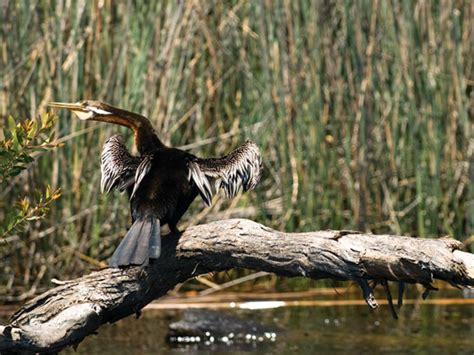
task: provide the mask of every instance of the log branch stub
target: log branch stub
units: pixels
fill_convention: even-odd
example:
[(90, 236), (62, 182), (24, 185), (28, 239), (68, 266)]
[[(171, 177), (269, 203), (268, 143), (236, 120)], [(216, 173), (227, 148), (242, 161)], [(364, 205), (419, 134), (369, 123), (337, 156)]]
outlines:
[(23, 305), (11, 318), (8, 325), (0, 327), (0, 352), (11, 351), (53, 352), (78, 343), (104, 323), (113, 322), (132, 314), (139, 314), (140, 309), (153, 300), (162, 296), (176, 285), (200, 274), (237, 268), (244, 268), (269, 272), (284, 276), (303, 276), (315, 279), (353, 280), (360, 285), (367, 303), (372, 309), (377, 306), (372, 288), (367, 284), (370, 280), (386, 285), (386, 281), (396, 281), (404, 283), (420, 283), (431, 290), (433, 279), (439, 279), (461, 287), (474, 286), (474, 255), (460, 251), (462, 244), (451, 239), (421, 239), (389, 235), (373, 235), (350, 231), (320, 231), (304, 233), (283, 233), (246, 219), (230, 219), (189, 228), (180, 236), (164, 236), (162, 255), (147, 268), (131, 267), (123, 269), (103, 269), (77, 279), (64, 282)]

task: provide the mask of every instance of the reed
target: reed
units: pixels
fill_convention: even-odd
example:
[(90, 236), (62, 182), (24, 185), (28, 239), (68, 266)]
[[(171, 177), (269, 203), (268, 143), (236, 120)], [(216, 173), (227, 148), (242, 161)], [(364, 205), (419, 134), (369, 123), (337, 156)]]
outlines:
[[(222, 154), (247, 138), (255, 140), (263, 150), (266, 174), (256, 191), (229, 202), (218, 200), (214, 207), (204, 210), (201, 201), (194, 202), (185, 222), (191, 224), (228, 216), (245, 216), (286, 231), (332, 228), (355, 229), (429, 237), (448, 235), (463, 240), (472, 234), (473, 197), (472, 186), (472, 97), (472, 46), (473, 6), (471, 1), (222, 1), (70, 2), (44, 0), (40, 2), (7, 1), (0, 12), (0, 26), (2, 30), (0, 116), (35, 117), (45, 110), (47, 101), (76, 101), (83, 98), (95, 98), (149, 116), (165, 142), (189, 148), (195, 154), (205, 156)], [(30, 286), (53, 277), (71, 277), (89, 267), (89, 261), (108, 258), (129, 223), (127, 197), (116, 194), (105, 196), (99, 193), (99, 153), (105, 138), (122, 129), (107, 125), (82, 123), (61, 111), (56, 133), (65, 143), (64, 147), (37, 159), (36, 163), (1, 195), (4, 209), (25, 189), (34, 190), (48, 182), (54, 188), (61, 187), (63, 194), (45, 220), (32, 224), (18, 242), (3, 249), (0, 265), (4, 271), (0, 277), (7, 293), (15, 286)]]

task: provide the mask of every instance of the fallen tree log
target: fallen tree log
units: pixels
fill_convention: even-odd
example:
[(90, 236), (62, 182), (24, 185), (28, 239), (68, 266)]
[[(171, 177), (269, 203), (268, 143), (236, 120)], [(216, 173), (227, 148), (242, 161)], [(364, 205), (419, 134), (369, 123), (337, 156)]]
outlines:
[(371, 308), (377, 306), (369, 281), (382, 284), (387, 290), (387, 281), (397, 281), (401, 283), (420, 283), (430, 290), (434, 279), (440, 279), (459, 287), (474, 286), (474, 254), (460, 251), (463, 244), (452, 239), (421, 239), (389, 235), (374, 235), (348, 231), (322, 231), (303, 233), (282, 233), (246, 219), (230, 219), (197, 226), (188, 229), (180, 236), (167, 236), (163, 238), (162, 256), (146, 269), (135, 267), (120, 269), (107, 268), (71, 281), (66, 281), (23, 305), (11, 318), (8, 325), (0, 325), (0, 352), (11, 351), (53, 352), (78, 343), (104, 323), (116, 321), (132, 314), (139, 314), (141, 308), (153, 300), (162, 296), (176, 285), (198, 275), (237, 267), (271, 272), (283, 276), (303, 276), (317, 279), (354, 280), (362, 287), (364, 297)]

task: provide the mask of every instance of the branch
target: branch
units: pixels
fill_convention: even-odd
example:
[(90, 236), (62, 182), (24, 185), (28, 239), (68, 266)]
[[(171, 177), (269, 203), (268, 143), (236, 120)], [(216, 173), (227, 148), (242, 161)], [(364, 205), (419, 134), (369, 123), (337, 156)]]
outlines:
[(57, 351), (67, 346), (78, 344), (83, 338), (92, 333), (102, 324), (116, 321), (134, 313), (139, 315), (141, 308), (153, 300), (162, 296), (176, 285), (198, 275), (237, 267), (271, 272), (283, 276), (303, 276), (317, 279), (354, 280), (362, 287), (364, 297), (371, 308), (377, 306), (369, 281), (384, 284), (388, 280), (403, 283), (420, 283), (428, 289), (434, 289), (432, 283), (435, 278), (459, 287), (474, 286), (474, 255), (460, 251), (463, 243), (450, 239), (430, 240), (388, 235), (374, 235), (348, 231), (324, 231), (304, 233), (282, 233), (249, 220), (231, 219), (193, 227), (185, 231), (180, 237), (164, 236), (162, 256), (147, 268), (131, 267), (123, 269), (106, 268), (74, 280), (64, 282), (25, 304), (11, 317), (9, 325), (0, 327), (0, 351), (10, 350), (45, 351)]

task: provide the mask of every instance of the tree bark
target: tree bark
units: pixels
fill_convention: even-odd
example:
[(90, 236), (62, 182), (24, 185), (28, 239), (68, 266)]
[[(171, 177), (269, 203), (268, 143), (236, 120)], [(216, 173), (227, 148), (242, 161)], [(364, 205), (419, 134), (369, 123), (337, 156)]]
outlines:
[(23, 305), (11, 318), (8, 325), (0, 326), (0, 351), (54, 352), (78, 343), (106, 322), (113, 322), (140, 311), (149, 302), (162, 296), (176, 285), (198, 275), (237, 267), (270, 272), (283, 276), (302, 276), (318, 279), (352, 280), (358, 283), (369, 306), (373, 307), (377, 305), (368, 281), (372, 280), (386, 287), (386, 281), (397, 281), (401, 283), (420, 283), (428, 289), (434, 289), (432, 283), (435, 278), (460, 287), (474, 286), (474, 255), (460, 251), (464, 244), (452, 239), (420, 239), (400, 236), (364, 234), (352, 231), (320, 231), (304, 233), (282, 233), (246, 219), (230, 219), (197, 226), (188, 229), (180, 236), (164, 236), (162, 256), (147, 268), (131, 267), (120, 269), (107, 268), (71, 281), (66, 281)]

